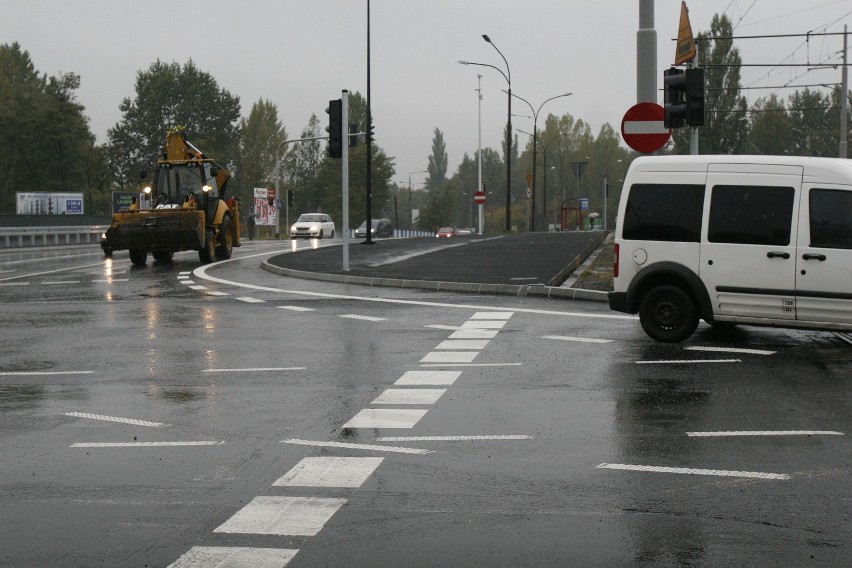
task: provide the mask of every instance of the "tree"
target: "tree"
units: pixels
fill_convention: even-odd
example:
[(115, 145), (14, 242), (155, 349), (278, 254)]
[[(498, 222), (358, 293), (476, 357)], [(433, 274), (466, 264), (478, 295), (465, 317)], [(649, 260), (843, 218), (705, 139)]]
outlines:
[(426, 181), (426, 186), (431, 193), (441, 189), (447, 180), (448, 158), (444, 141), (443, 133), (436, 127), (434, 131), (434, 135), (432, 145), (432, 152), (429, 157), (427, 169), (428, 173), (428, 177)]
[(754, 154), (775, 155), (788, 155), (793, 147), (790, 117), (787, 113), (784, 102), (774, 94), (767, 99), (761, 99), (756, 102), (750, 117), (749, 152)]
[[(698, 60), (705, 70), (705, 123), (699, 130), (699, 149), (702, 154), (743, 154), (747, 147), (748, 132), (747, 101), (741, 94), (740, 75), (741, 57), (730, 38), (733, 34), (733, 27), (728, 16), (716, 14), (712, 19), (710, 33), (704, 32), (697, 35)], [(684, 154), (689, 153), (689, 128), (676, 130), (674, 153)]]
[(157, 59), (147, 70), (137, 72), (134, 99), (125, 98), (119, 106), (124, 118), (108, 132), (114, 169), (122, 186), (135, 183), (139, 170), (152, 167), (161, 153), (167, 129), (180, 126), (186, 129), (188, 139), (206, 154), (224, 165), (236, 157), (239, 138), (238, 122), (240, 114), (240, 99), (219, 86), (213, 76), (198, 69), (191, 59), (182, 66), (175, 62), (168, 64)]
[[(231, 194), (239, 197), (247, 204), (253, 200), (253, 188), (271, 186), (275, 181), (276, 152), (281, 144), (286, 138), (286, 131), (278, 116), (277, 106), (269, 101), (261, 99), (253, 105), (248, 118), (240, 119), (240, 129), (239, 150), (236, 160), (236, 174), (230, 183), (236, 182), (230, 190)], [(280, 148), (282, 153), (287, 150), (284, 146)]]
[(791, 95), (788, 106), (790, 133), (790, 154), (801, 156), (837, 156), (838, 139), (837, 134), (839, 121), (838, 114), (831, 111), (832, 103), (832, 96), (828, 94), (824, 95), (817, 91), (806, 88), (802, 91), (798, 91)]
[(54, 77), (38, 74), (27, 51), (23, 51), (18, 43), (0, 45), (0, 167), (4, 171), (0, 183), (0, 212), (11, 213), (15, 211), (15, 192), (52, 191), (73, 191), (92, 196), (88, 176), (90, 168), (101, 169), (93, 164), (101, 155), (95, 149), (95, 139), (89, 129), (83, 106), (77, 102), (75, 91), (80, 87), (80, 75), (67, 73)]
[[(312, 182), (317, 175), (322, 161), (322, 140), (310, 140), (302, 142), (294, 142), (287, 154), (284, 167), (284, 176), (287, 181), (287, 188), (294, 191), (295, 206), (298, 210), (311, 211), (316, 210), (314, 203), (320, 203), (322, 199), (321, 193), (312, 191), (313, 187)], [(322, 137), (320, 122), (316, 114), (312, 114), (306, 127), (302, 130), (300, 138), (305, 139)]]

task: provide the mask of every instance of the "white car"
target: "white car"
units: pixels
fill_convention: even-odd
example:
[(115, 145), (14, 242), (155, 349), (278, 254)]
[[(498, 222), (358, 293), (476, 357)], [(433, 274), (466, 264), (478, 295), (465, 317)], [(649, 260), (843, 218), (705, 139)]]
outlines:
[(290, 234), (292, 239), (303, 238), (335, 238), (335, 226), (333, 221), (329, 215), (321, 213), (306, 213), (299, 216), (297, 220), (291, 227)]

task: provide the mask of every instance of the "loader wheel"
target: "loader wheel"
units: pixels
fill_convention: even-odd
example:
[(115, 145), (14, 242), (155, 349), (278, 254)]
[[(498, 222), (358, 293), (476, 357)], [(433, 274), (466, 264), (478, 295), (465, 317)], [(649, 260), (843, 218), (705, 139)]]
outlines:
[(173, 256), (173, 252), (167, 251), (153, 251), (152, 254), (154, 260), (160, 263), (168, 263), (172, 261)]
[(144, 249), (138, 249), (130, 248), (129, 253), (130, 259), (133, 264), (139, 266), (145, 266), (147, 259), (147, 251)]
[(202, 264), (213, 263), (215, 254), (216, 244), (213, 231), (207, 231), (205, 239), (205, 244), (203, 248), (199, 250), (199, 259)]
[(215, 250), (215, 256), (217, 260), (226, 260), (231, 258), (233, 247), (233, 232), (230, 217), (225, 216), (219, 230), (219, 243)]

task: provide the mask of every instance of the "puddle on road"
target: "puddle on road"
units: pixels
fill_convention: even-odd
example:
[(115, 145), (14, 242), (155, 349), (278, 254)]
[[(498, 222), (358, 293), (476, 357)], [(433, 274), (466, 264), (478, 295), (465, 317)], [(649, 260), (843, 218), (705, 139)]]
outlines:
[(0, 412), (30, 410), (41, 406), (48, 401), (83, 401), (89, 399), (89, 392), (85, 389), (74, 387), (70, 388), (43, 386), (45, 385), (0, 385)]

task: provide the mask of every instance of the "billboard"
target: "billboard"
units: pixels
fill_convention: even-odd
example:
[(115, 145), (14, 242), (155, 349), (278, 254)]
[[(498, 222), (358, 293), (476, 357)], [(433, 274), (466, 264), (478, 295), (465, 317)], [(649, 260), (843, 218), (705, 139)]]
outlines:
[(269, 206), (269, 199), (272, 198), (275, 204), (275, 189), (271, 188), (254, 188), (253, 210), (254, 212), (256, 225), (276, 226), (277, 222), (277, 208), (273, 205)]
[(83, 215), (83, 193), (75, 193), (35, 192), (31, 193), (16, 192), (16, 213), (20, 215)]

